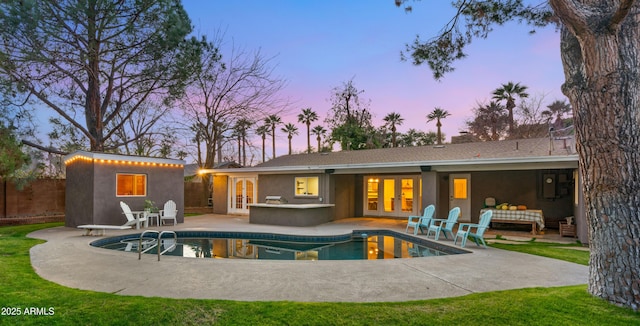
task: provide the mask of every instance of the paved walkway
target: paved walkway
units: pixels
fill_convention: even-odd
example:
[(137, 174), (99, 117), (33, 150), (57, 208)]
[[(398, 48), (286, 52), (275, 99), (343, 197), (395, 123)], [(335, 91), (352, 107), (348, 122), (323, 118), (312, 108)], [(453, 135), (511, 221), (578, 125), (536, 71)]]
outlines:
[[(164, 256), (159, 263), (154, 255), (148, 255), (139, 260), (136, 253), (114, 251), (89, 246), (97, 237), (82, 236), (83, 231), (73, 228), (60, 227), (34, 232), (28, 236), (49, 241), (31, 248), (31, 261), (35, 270), (41, 277), (68, 287), (120, 294), (180, 298), (220, 299), (246, 301), (361, 302), (404, 301), (460, 296), (472, 293), (531, 287), (547, 287), (582, 284), (587, 284), (588, 267), (552, 259), (491, 248), (479, 248), (472, 242), (466, 244), (472, 254), (406, 259), (339, 261), (279, 261), (220, 259), (194, 259)], [(186, 229), (191, 230), (246, 231), (313, 235), (350, 233), (352, 229), (381, 228), (404, 231), (405, 221), (379, 218), (354, 218), (312, 227), (289, 227), (248, 224), (248, 218), (208, 214), (195, 217), (186, 217), (186, 223), (175, 226), (151, 227), (150, 229), (171, 230)], [(138, 232), (134, 231), (107, 231), (107, 236)], [(441, 240), (442, 243), (453, 245), (451, 240)]]

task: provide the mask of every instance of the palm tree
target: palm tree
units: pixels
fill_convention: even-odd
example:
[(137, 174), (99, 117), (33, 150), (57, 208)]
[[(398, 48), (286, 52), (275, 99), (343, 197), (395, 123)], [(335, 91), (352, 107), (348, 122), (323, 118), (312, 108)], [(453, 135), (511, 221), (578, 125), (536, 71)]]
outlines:
[(272, 114), (265, 118), (264, 122), (266, 126), (270, 128), (271, 129), (272, 141), (272, 154), (273, 154), (272, 158), (276, 158), (276, 150), (275, 133), (277, 125), (281, 123), (281, 119), (278, 115)]
[(514, 95), (520, 98), (525, 98), (529, 95), (526, 91), (528, 87), (518, 83), (508, 82), (507, 84), (503, 84), (501, 87), (494, 90), (493, 95), (493, 99), (499, 101), (506, 100), (506, 108), (508, 112), (509, 126), (509, 134), (511, 135), (514, 131), (514, 122), (513, 109), (516, 107)]
[(287, 134), (288, 140), (289, 149), (288, 154), (291, 155), (292, 153), (292, 139), (293, 135), (297, 135), (298, 133), (298, 129), (295, 125), (291, 123), (288, 123), (284, 125), (284, 127), (280, 129)]
[(402, 147), (411, 147), (415, 146), (415, 142), (416, 142), (418, 132), (415, 128), (410, 128), (406, 133), (402, 134), (400, 138), (400, 142)]
[(488, 105), (480, 105), (478, 108), (474, 109), (476, 113), (474, 120), (467, 122), (467, 127), (472, 134), (484, 141), (495, 141), (501, 139), (506, 132), (508, 121), (508, 115), (504, 112), (505, 108), (499, 103), (495, 101), (491, 101)]
[(557, 117), (553, 124), (554, 128), (558, 129), (562, 129), (564, 126), (563, 122), (563, 118), (564, 114), (568, 114), (572, 109), (571, 105), (565, 101), (555, 100), (553, 103), (547, 106), (549, 110), (542, 113), (548, 112), (549, 115)]
[(444, 110), (443, 110), (439, 107), (435, 107), (433, 111), (428, 115), (427, 116), (427, 123), (431, 121), (436, 120), (437, 132), (437, 144), (440, 145), (442, 144), (442, 137), (441, 128), (442, 124), (441, 123), (441, 119), (444, 119), (451, 115), (448, 111)]
[(242, 118), (236, 122), (234, 127), (234, 131), (238, 139), (238, 163), (242, 165), (246, 165), (246, 157), (247, 129), (251, 126), (252, 122), (245, 118)]
[(265, 162), (265, 147), (266, 137), (269, 133), (270, 130), (269, 129), (267, 125), (261, 125), (263, 126), (259, 126), (256, 130), (256, 134), (262, 137), (262, 162)]
[(397, 147), (396, 136), (397, 136), (396, 131), (397, 131), (396, 126), (398, 125), (402, 125), (402, 124), (404, 120), (400, 115), (399, 113), (393, 112), (388, 114), (382, 119), (385, 121), (385, 126), (389, 127), (392, 133), (392, 147)]
[(316, 139), (317, 139), (318, 149), (317, 149), (319, 153), (321, 150), (321, 137), (325, 135), (327, 131), (323, 126), (319, 125), (316, 125), (312, 130), (313, 134), (317, 136)]
[(310, 137), (310, 126), (311, 122), (318, 120), (318, 116), (316, 112), (315, 112), (310, 108), (306, 108), (302, 110), (302, 113), (298, 114), (298, 122), (300, 122), (306, 124), (307, 130), (307, 152), (309, 153), (311, 152)]

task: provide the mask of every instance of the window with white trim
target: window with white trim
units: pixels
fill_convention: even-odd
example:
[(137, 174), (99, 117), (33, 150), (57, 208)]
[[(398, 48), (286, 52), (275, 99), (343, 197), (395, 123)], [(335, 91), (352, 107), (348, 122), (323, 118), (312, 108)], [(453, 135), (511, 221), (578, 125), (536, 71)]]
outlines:
[(319, 177), (295, 177), (295, 196), (319, 196)]

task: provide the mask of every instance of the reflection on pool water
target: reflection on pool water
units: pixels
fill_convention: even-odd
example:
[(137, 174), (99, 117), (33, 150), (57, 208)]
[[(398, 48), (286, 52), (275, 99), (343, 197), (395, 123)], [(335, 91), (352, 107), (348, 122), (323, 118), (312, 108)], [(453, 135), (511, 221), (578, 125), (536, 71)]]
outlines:
[[(233, 232), (177, 231), (178, 238), (175, 248), (168, 251), (165, 255), (199, 258), (265, 259), (288, 260), (365, 260), (424, 257), (466, 253), (467, 251), (458, 248), (446, 246), (435, 242), (388, 230), (356, 230), (351, 234), (332, 236), (301, 236), (265, 233)], [(115, 250), (137, 252), (140, 245), (140, 233), (102, 239), (92, 242), (92, 246)], [(145, 236), (141, 244), (143, 250), (156, 244), (158, 240)], [(174, 244), (174, 238), (162, 238), (161, 243), (162, 251)], [(155, 248), (147, 253), (156, 254)]]

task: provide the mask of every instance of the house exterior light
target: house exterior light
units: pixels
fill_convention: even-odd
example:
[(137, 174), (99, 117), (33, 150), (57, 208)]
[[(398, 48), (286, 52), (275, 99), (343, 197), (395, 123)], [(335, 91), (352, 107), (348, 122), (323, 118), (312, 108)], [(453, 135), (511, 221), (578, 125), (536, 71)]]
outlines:
[(119, 155), (100, 153), (77, 152), (67, 156), (64, 161), (66, 167), (67, 166), (77, 162), (90, 162), (103, 164), (128, 165), (133, 165), (148, 166), (168, 168), (183, 168), (184, 164), (175, 163), (176, 160), (166, 159), (161, 158), (139, 157), (139, 161), (121, 159), (116, 157)]

